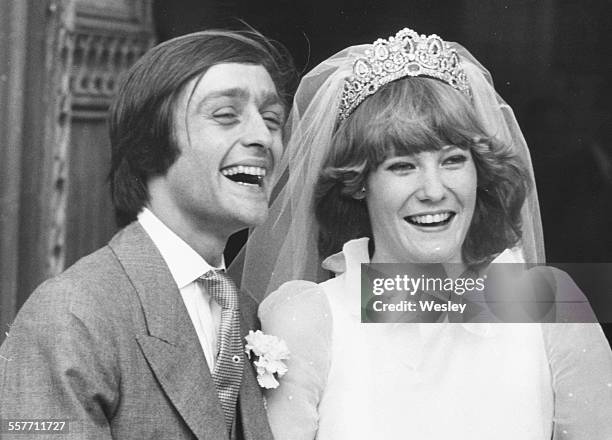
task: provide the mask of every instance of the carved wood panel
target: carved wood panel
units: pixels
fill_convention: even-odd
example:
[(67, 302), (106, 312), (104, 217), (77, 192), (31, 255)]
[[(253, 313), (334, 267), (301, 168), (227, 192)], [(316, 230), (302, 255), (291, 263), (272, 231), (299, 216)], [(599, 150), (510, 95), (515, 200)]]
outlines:
[(111, 100), (115, 93), (120, 77), (151, 45), (152, 40), (150, 36), (145, 34), (129, 34), (117, 35), (102, 29), (93, 30), (77, 31), (73, 37), (73, 64), (70, 76), (70, 83), (72, 95), (72, 119), (105, 119)]
[(53, 251), (49, 254), (54, 263), (52, 274), (57, 273), (84, 255), (105, 244), (114, 231), (114, 220), (106, 179), (110, 162), (110, 148), (108, 141), (106, 122), (109, 107), (122, 76), (140, 56), (154, 44), (150, 0), (77, 0), (75, 6), (74, 27), (63, 49), (70, 61), (66, 71), (69, 94), (69, 115), (71, 134), (67, 151), (62, 151), (65, 175), (55, 175), (57, 197), (61, 194), (66, 200), (55, 205), (55, 214)]
[(121, 76), (154, 42), (150, 0), (3, 0), (0, 4), (0, 50), (4, 58), (0, 62), (0, 137), (3, 141), (0, 156), (2, 172), (0, 194), (0, 343), (16, 312), (31, 293), (42, 281), (60, 272), (77, 259), (103, 245), (115, 229), (106, 180), (110, 156), (106, 122), (107, 111)]

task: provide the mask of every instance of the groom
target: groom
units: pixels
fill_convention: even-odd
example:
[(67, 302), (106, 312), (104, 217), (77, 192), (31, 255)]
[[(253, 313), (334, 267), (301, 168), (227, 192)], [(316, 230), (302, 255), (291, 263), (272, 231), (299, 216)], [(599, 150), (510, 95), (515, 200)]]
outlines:
[(42, 284), (21, 309), (0, 352), (0, 416), (4, 438), (14, 420), (64, 420), (69, 434), (56, 438), (95, 439), (272, 439), (256, 375), (244, 352), (244, 336), (258, 325), (255, 300), (238, 290), (224, 273), (223, 251), (228, 237), (236, 231), (259, 224), (266, 218), (271, 187), (282, 148), (282, 132), (290, 89), (295, 78), (289, 56), (256, 32), (205, 31), (176, 38), (149, 50), (128, 73), (111, 111), (110, 130), (112, 150), (111, 189), (118, 220), (125, 226), (105, 247), (82, 259), (60, 275)]

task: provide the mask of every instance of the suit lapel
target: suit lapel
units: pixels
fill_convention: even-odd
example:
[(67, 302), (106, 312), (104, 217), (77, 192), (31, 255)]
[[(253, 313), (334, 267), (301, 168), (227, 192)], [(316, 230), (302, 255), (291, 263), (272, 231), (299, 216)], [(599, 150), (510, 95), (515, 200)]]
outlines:
[(167, 396), (183, 419), (198, 439), (213, 439), (224, 440), (228, 438), (223, 414), (209, 370), (196, 333), (176, 285), (161, 255), (147, 234), (138, 223), (134, 222), (117, 235), (109, 244), (123, 266), (139, 297), (149, 334), (142, 334), (137, 336), (138, 343), (150, 367)]

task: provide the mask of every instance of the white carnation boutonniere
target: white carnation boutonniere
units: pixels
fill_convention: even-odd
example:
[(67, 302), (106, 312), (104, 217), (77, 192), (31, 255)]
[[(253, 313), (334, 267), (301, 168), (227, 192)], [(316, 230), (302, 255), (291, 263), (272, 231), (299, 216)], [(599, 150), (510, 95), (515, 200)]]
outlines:
[(282, 361), (289, 359), (290, 353), (286, 344), (282, 339), (272, 335), (265, 335), (261, 330), (253, 331), (251, 330), (245, 338), (247, 343), (245, 347), (245, 352), (251, 360), (251, 354), (257, 357), (253, 363), (257, 371), (257, 379), (259, 384), (262, 388), (271, 389), (276, 388), (280, 385), (277, 379), (285, 375), (288, 370), (287, 365)]

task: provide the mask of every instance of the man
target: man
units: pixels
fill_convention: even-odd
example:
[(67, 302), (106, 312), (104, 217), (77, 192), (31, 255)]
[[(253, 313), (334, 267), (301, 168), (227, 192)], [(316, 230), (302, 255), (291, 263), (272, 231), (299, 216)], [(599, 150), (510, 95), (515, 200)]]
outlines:
[(237, 290), (224, 273), (223, 249), (229, 236), (238, 230), (259, 224), (266, 218), (271, 187), (282, 147), (282, 133), (289, 90), (295, 78), (290, 58), (256, 32), (207, 31), (175, 38), (152, 49), (128, 72), (111, 112), (110, 129), (112, 150), (111, 183), (112, 196), (119, 222), (127, 225), (103, 248), (86, 257), (60, 275), (44, 283), (31, 296), (18, 315), (0, 352), (0, 418), (4, 419), (3, 436), (8, 434), (8, 421), (28, 419), (68, 419), (69, 438), (158, 439), (267, 439), (271, 436), (254, 370), (244, 354), (244, 335), (258, 327), (255, 300)]

